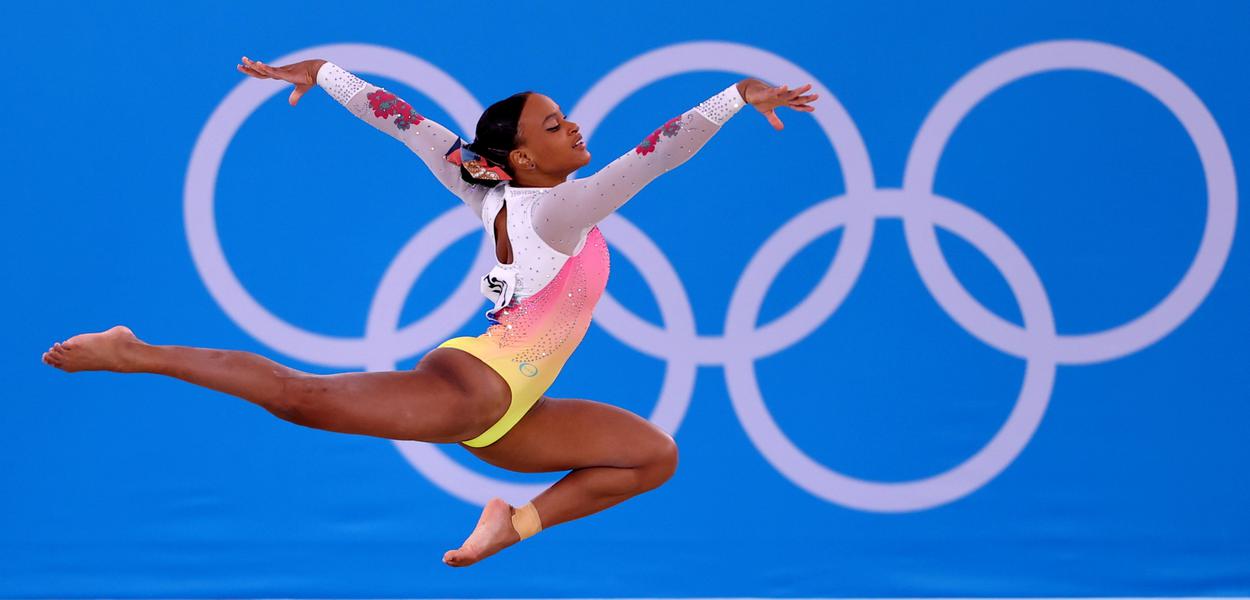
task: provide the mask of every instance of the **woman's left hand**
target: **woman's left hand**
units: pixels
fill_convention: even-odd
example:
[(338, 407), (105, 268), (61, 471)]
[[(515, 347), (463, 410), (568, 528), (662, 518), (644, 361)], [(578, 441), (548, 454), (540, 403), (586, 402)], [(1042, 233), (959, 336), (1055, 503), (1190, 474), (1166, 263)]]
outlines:
[(811, 83), (792, 90), (787, 86), (773, 87), (757, 79), (746, 79), (738, 84), (738, 90), (744, 100), (765, 116), (769, 123), (777, 130), (781, 130), (785, 127), (774, 110), (781, 107), (787, 107), (804, 112), (812, 112), (816, 109), (809, 104), (818, 98), (818, 94), (805, 94), (812, 89)]

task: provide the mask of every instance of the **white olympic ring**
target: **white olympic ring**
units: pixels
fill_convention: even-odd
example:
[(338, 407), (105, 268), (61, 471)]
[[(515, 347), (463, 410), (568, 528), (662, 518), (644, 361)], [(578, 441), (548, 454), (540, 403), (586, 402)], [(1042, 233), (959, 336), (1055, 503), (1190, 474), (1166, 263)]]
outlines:
[[(799, 487), (827, 501), (864, 511), (895, 512), (923, 510), (954, 501), (982, 487), (1005, 469), (1027, 445), (1046, 411), (1057, 365), (1104, 362), (1132, 354), (1162, 339), (1188, 318), (1208, 295), (1226, 262), (1234, 234), (1237, 196), (1232, 160), (1222, 133), (1202, 102), (1180, 79), (1149, 59), (1121, 48), (1097, 42), (1060, 41), (1031, 44), (999, 55), (969, 72), (945, 93), (923, 123), (907, 160), (902, 190), (877, 188), (866, 148), (853, 121), (836, 98), (810, 74), (778, 56), (750, 46), (717, 42), (684, 43), (660, 48), (630, 60), (597, 82), (572, 110), (586, 138), (620, 102), (642, 88), (664, 78), (695, 71), (729, 71), (776, 81), (811, 82), (824, 99), (822, 109), (812, 114), (832, 144), (843, 170), (847, 193), (806, 208), (773, 233), (750, 260), (732, 294), (722, 336), (697, 334), (692, 307), (676, 271), (648, 236), (618, 213), (600, 225), (614, 246), (635, 264), (658, 301), (664, 328), (645, 321), (604, 293), (594, 320), (629, 347), (668, 362), (662, 388), (650, 420), (675, 433), (690, 403), (698, 365), (723, 365), (733, 408), (753, 444), (775, 468)], [(1076, 69), (1116, 76), (1150, 93), (1174, 114), (1195, 143), (1207, 179), (1207, 221), (1196, 258), (1179, 283), (1158, 305), (1130, 322), (1101, 333), (1058, 335), (1045, 287), (1027, 258), (1006, 234), (974, 210), (932, 192), (938, 158), (957, 125), (982, 100), (1009, 83), (1042, 72)], [(860, 480), (836, 472), (811, 459), (789, 440), (767, 410), (755, 376), (755, 361), (782, 350), (809, 335), (835, 312), (855, 284), (867, 259), (876, 219), (901, 218), (909, 251), (926, 288), (954, 321), (987, 345), (1027, 361), (1024, 379), (1015, 407), (994, 437), (970, 458), (943, 473), (914, 481), (887, 483)], [(485, 236), (470, 274), (442, 305), (415, 323), (398, 329), (401, 307), (424, 268), (446, 247), (481, 227), (476, 218), (458, 206), (426, 225), (405, 245), (384, 274), (372, 301), (363, 338), (340, 338), (303, 331), (272, 315), (249, 295), (225, 261), (214, 223), (213, 191), (224, 150), (247, 117), (281, 88), (247, 79), (230, 92), (206, 124), (192, 153), (185, 190), (185, 223), (194, 261), (213, 298), (237, 324), (263, 343), (294, 358), (330, 366), (386, 370), (447, 338), (481, 307), (476, 275), (494, 264)], [(311, 48), (277, 59), (280, 63), (327, 55), (349, 70), (378, 74), (407, 83), (444, 107), (462, 131), (472, 131), (482, 106), (456, 81), (425, 61), (391, 48), (345, 43)], [(434, 445), (396, 441), (399, 451), (426, 477), (452, 495), (478, 505), (497, 495), (516, 503), (536, 495), (547, 484), (521, 484), (490, 478), (459, 465)], [(936, 225), (964, 238), (1002, 273), (1018, 303), (1024, 325), (1020, 327), (987, 310), (960, 285), (936, 242)], [(812, 241), (839, 226), (844, 230), (837, 253), (815, 288), (787, 313), (762, 326), (755, 325), (765, 294), (785, 264)]]

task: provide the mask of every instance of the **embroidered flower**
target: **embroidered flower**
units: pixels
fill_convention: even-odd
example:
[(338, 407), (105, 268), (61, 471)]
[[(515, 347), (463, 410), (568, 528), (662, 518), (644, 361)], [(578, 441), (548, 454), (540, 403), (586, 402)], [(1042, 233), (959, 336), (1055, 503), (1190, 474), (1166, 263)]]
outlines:
[(636, 152), (641, 155), (646, 155), (653, 151), (658, 140), (658, 135), (652, 134), (643, 140), (636, 148)]
[(673, 137), (679, 133), (681, 129), (681, 121), (682, 117), (678, 116), (668, 121), (645, 138), (636, 148), (637, 153), (644, 156), (654, 151), (661, 137)]
[(672, 119), (665, 123), (661, 128), (662, 134), (666, 137), (673, 137), (681, 130), (681, 116)]
[(368, 94), (367, 99), (377, 118), (384, 118), (388, 115), (396, 97), (384, 90), (377, 90)]
[(396, 116), (394, 123), (400, 130), (406, 130), (412, 125), (416, 125), (423, 121), (424, 117), (415, 112), (410, 105), (389, 92), (380, 89), (366, 95), (370, 105), (374, 113), (375, 117), (385, 119), (391, 116)]

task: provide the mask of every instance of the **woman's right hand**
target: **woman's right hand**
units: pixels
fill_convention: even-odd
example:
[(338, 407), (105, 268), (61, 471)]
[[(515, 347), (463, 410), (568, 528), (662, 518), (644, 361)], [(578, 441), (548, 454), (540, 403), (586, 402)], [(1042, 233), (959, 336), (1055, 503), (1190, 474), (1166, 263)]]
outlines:
[(252, 77), (260, 79), (275, 79), (294, 84), (295, 88), (288, 100), (291, 105), (295, 106), (303, 95), (317, 83), (317, 72), (326, 61), (321, 59), (308, 60), (279, 67), (270, 66), (258, 61), (253, 61), (244, 55), (241, 64), (236, 65), (237, 70)]

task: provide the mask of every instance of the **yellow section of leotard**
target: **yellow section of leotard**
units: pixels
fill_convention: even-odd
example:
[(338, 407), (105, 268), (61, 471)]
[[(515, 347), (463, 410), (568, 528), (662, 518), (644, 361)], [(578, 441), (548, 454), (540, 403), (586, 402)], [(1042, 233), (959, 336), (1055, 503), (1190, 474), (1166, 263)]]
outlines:
[(448, 340), (438, 346), (462, 350), (477, 357), (499, 374), (509, 386), (511, 395), (510, 405), (502, 418), (480, 435), (461, 443), (473, 447), (485, 447), (495, 442), (514, 427), (550, 386), (559, 372), (559, 367), (540, 370), (538, 366), (528, 362), (516, 362), (510, 354), (501, 353), (497, 341), (486, 334), (476, 337), (459, 337)]

